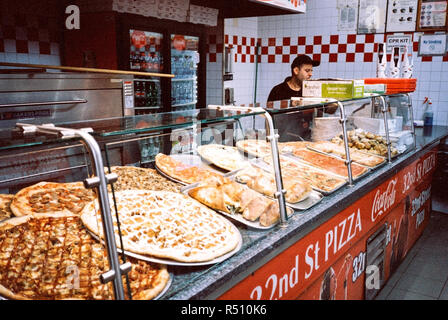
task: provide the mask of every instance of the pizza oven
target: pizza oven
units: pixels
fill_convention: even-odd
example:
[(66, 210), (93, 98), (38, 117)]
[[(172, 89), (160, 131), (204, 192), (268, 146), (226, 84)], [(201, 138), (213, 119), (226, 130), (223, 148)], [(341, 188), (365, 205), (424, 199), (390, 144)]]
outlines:
[[(82, 122), (88, 120), (128, 116), (129, 110), (133, 110), (133, 101), (132, 76), (111, 74), (56, 72), (31, 72), (29, 73), (8, 73), (0, 74), (0, 151), (0, 193), (13, 193), (25, 186), (42, 180), (63, 182), (78, 181), (86, 177), (88, 169), (88, 153), (82, 143), (70, 145), (59, 143), (43, 148), (39, 144), (45, 141), (45, 137), (23, 137), (17, 126), (18, 123), (48, 124), (57, 124)], [(8, 146), (13, 140), (20, 141), (24, 146), (36, 144), (36, 147), (30, 146), (17, 154), (17, 150)]]
[(32, 120), (36, 123), (55, 123), (81, 121), (93, 119), (116, 117), (128, 115), (128, 110), (133, 110), (133, 95), (132, 76), (106, 74), (86, 73), (53, 72), (53, 73), (0, 74), (0, 129), (15, 127), (16, 123), (25, 120)]

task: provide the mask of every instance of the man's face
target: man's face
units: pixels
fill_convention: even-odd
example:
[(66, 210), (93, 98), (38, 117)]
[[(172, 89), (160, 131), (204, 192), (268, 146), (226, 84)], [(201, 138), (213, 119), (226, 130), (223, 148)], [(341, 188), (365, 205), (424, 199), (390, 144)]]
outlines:
[(294, 74), (297, 80), (301, 81), (308, 80), (312, 77), (313, 69), (313, 65), (309, 64), (304, 64), (299, 67), (294, 68)]

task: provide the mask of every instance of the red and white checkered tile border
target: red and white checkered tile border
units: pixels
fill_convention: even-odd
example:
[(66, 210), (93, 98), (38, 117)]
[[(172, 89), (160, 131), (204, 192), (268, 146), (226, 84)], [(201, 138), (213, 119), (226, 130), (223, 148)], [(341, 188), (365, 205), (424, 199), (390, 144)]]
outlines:
[(59, 50), (54, 49), (59, 47), (60, 37), (55, 19), (50, 19), (43, 17), (21, 14), (15, 14), (14, 16), (8, 17), (0, 17), (0, 52), (18, 53), (27, 54), (54, 55), (59, 55)]
[[(208, 46), (208, 52), (209, 62), (216, 62), (216, 54), (223, 52), (223, 45), (234, 47), (235, 62), (244, 63), (254, 63), (256, 58), (256, 44), (259, 43), (259, 50), (258, 63), (290, 63), (299, 54), (306, 54), (312, 56), (313, 59), (321, 61), (324, 55), (328, 56), (328, 63), (347, 62), (373, 62), (378, 48), (378, 43), (384, 43), (388, 34), (368, 34), (364, 35), (352, 34), (347, 35), (334, 35), (326, 36), (324, 41), (324, 36), (314, 36), (308, 37), (304, 36), (276, 38), (252, 38), (234, 35), (234, 36), (225, 35), (224, 44), (218, 44), (215, 37), (209, 37)], [(418, 42), (413, 41), (413, 51), (418, 52)], [(428, 62), (432, 61), (432, 56), (421, 58), (423, 62)], [(448, 61), (448, 53), (443, 57), (443, 61)], [(389, 61), (390, 55), (387, 56)]]

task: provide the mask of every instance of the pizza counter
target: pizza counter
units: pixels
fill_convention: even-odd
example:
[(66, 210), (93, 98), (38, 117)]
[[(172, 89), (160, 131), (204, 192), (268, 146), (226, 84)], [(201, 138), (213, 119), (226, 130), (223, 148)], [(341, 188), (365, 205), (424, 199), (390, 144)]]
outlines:
[[(305, 211), (296, 213), (289, 219), (286, 227), (277, 226), (267, 231), (256, 231), (236, 223), (243, 237), (243, 246), (239, 252), (225, 261), (210, 267), (175, 267), (170, 269), (174, 276), (173, 283), (162, 299), (300, 299), (360, 299), (369, 298), (383, 286), (393, 270), (389, 265), (393, 264), (391, 251), (395, 245), (394, 239), (398, 238), (398, 224), (394, 216), (398, 206), (399, 215), (409, 208), (402, 209), (400, 199), (405, 195), (411, 193), (412, 218), (417, 221), (407, 223), (413, 226), (408, 232), (407, 244), (410, 248), (421, 233), (429, 218), (430, 206), (427, 195), (423, 198), (430, 186), (435, 165), (436, 150), (440, 140), (448, 136), (448, 127), (434, 126), (429, 130), (416, 128), (416, 149), (377, 169), (351, 186), (346, 186), (331, 195), (324, 197), (320, 203)], [(380, 265), (380, 284), (373, 283), (373, 289), (369, 287), (369, 275), (366, 266), (370, 257), (367, 254), (370, 238), (378, 233), (377, 228), (385, 226), (385, 233), (383, 261)], [(340, 285), (335, 289), (328, 284), (328, 270), (332, 270), (334, 281), (341, 274), (333, 271), (337, 267), (346, 273), (351, 280), (348, 285)], [(332, 292), (333, 295), (325, 296), (326, 292)]]
[[(49, 125), (18, 124), (16, 128), (2, 132), (0, 166), (0, 213), (4, 214), (0, 236), (0, 288), (14, 288), (18, 295), (5, 291), (8, 298), (65, 298), (110, 299), (112, 283), (104, 286), (99, 279), (114, 281), (114, 298), (122, 299), (127, 287), (120, 289), (120, 279), (102, 271), (107, 251), (111, 270), (127, 270), (134, 297), (138, 299), (319, 299), (368, 298), (382, 286), (396, 265), (421, 232), (428, 220), (430, 187), (436, 161), (435, 153), (439, 140), (448, 135), (448, 127), (435, 127), (414, 133), (400, 124), (396, 127), (405, 134), (400, 153), (389, 162), (384, 155), (384, 136), (364, 132), (356, 126), (350, 131), (343, 126), (343, 137), (346, 143), (366, 148), (380, 147), (381, 155), (350, 150), (354, 162), (350, 167), (342, 156), (338, 157), (310, 148), (324, 145), (340, 151), (341, 128), (334, 128), (330, 136), (314, 143), (299, 141), (271, 144), (272, 136), (256, 139), (247, 132), (240, 136), (235, 128), (239, 120), (260, 116), (268, 118), (262, 109), (245, 110), (202, 110), (135, 117), (99, 120), (53, 126)], [(62, 264), (74, 272), (84, 273), (86, 255), (95, 257), (94, 269), (88, 271), (95, 281), (89, 284), (81, 277), (81, 288), (72, 273), (53, 275), (54, 267), (47, 269), (46, 256), (53, 265)], [(284, 190), (280, 193), (276, 165), (270, 165), (278, 147)], [(45, 282), (32, 282), (41, 273), (44, 280), (66, 284), (55, 289)], [(299, 207), (318, 194), (308, 207), (293, 211), (288, 199)], [(121, 262), (117, 250), (123, 244), (129, 263)], [(8, 270), (22, 270), (24, 261), (34, 261), (25, 267), (26, 275)], [(61, 253), (73, 252), (73, 257), (60, 262)], [(367, 286), (372, 266), (376, 267), (371, 286)], [(16, 246), (32, 248), (37, 243), (36, 250), (13, 250)], [(97, 197), (93, 201), (89, 188), (95, 188)], [(351, 182), (356, 173), (353, 167), (364, 171)], [(284, 211), (291, 217), (281, 224)], [(287, 205), (281, 207), (282, 193)], [(386, 147), (390, 157), (392, 143)], [(26, 229), (27, 237), (19, 236)], [(364, 168), (358, 164), (366, 160)], [(341, 118), (346, 116), (341, 107)], [(345, 276), (342, 286), (340, 275)], [(100, 243), (101, 237), (108, 246)]]

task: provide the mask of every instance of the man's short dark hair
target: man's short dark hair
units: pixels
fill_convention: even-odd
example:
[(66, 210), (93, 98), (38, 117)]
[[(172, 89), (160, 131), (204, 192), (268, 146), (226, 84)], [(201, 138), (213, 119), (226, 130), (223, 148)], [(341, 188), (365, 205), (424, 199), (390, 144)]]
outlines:
[(303, 64), (307, 64), (312, 65), (315, 67), (320, 65), (320, 61), (315, 60), (311, 59), (308, 55), (298, 55), (293, 61), (291, 65), (291, 72), (293, 75), (293, 70), (296, 66), (297, 67), (300, 69)]

